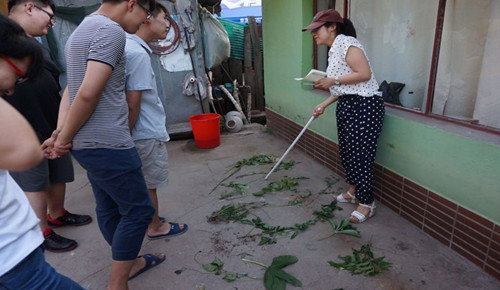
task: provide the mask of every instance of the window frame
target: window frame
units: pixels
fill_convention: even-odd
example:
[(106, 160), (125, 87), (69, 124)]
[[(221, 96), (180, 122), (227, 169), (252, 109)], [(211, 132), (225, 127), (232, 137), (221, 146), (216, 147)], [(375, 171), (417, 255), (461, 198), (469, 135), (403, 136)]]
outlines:
[[(396, 105), (395, 104), (385, 103), (385, 106), (399, 110), (427, 117), (433, 119), (455, 124), (460, 125), (465, 127), (498, 135), (500, 135), (500, 128), (496, 128), (460, 120), (440, 115), (434, 114), (431, 112), (434, 99), (434, 93), (436, 85), (437, 74), (439, 58), (444, 22), (446, 2), (448, 0), (438, 0), (438, 10), (436, 16), (436, 22), (431, 61), (431, 65), (428, 83), (429, 84), (426, 98), (424, 111), (421, 111)], [(318, 47), (314, 41), (313, 44), (313, 60), (314, 68), (317, 68), (318, 54)], [(343, 17), (347, 18), (349, 14), (350, 2), (349, 0), (343, 0)], [(313, 0), (313, 13), (317, 13), (317, 0)]]

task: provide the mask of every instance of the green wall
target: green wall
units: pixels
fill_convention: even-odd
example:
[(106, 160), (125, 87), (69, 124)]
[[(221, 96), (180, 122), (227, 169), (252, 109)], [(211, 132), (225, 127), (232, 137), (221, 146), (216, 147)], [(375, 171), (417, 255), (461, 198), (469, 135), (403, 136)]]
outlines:
[[(500, 225), (500, 146), (475, 140), (390, 114), (386, 114), (383, 131), (378, 144), (377, 163), (462, 206)], [(295, 1), (274, 0), (262, 1), (263, 11), (264, 64), (266, 96), (266, 107), (302, 125), (310, 118), (313, 108), (326, 97), (310, 91), (309, 87), (293, 79), (305, 75), (313, 66), (313, 52), (312, 39), (309, 32), (301, 32), (301, 28), (309, 24), (313, 15), (313, 0)], [(334, 106), (330, 106), (322, 117), (312, 123), (309, 129), (331, 140), (337, 142)]]

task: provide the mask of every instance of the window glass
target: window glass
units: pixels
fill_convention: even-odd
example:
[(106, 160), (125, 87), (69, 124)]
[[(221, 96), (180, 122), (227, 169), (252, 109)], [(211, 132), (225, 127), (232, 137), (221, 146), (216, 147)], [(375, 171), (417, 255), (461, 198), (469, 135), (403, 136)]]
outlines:
[(438, 0), (350, 0), (350, 18), (357, 32), (357, 37), (365, 48), (377, 80), (380, 85), (384, 80), (388, 83), (400, 83), (404, 84), (402, 91), (392, 99), (394, 103), (399, 103), (405, 107), (423, 111), (425, 107), (425, 101), (427, 95), (438, 6)]
[(432, 109), (432, 113), (462, 120), (470, 121), (496, 128), (500, 128), (500, 101), (498, 89), (498, 83), (500, 79), (500, 1), (490, 0), (449, 0), (446, 4), (443, 30), (437, 71), (436, 84)]

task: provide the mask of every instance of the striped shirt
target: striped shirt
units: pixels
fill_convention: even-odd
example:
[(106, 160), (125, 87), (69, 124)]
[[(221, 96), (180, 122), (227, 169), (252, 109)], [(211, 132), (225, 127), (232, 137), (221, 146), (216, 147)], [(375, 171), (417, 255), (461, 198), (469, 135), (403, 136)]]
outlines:
[(125, 77), (126, 57), (124, 51), (126, 39), (125, 32), (119, 24), (102, 15), (91, 15), (86, 17), (71, 35), (66, 44), (65, 53), (67, 64), (67, 80), (70, 105), (73, 101), (85, 76), (88, 61), (98, 61), (109, 65), (113, 68), (110, 78), (107, 83), (94, 111), (90, 117), (73, 138), (72, 148), (76, 150), (101, 148), (114, 149), (128, 149), (134, 147), (128, 125), (128, 106), (126, 101), (125, 84)]

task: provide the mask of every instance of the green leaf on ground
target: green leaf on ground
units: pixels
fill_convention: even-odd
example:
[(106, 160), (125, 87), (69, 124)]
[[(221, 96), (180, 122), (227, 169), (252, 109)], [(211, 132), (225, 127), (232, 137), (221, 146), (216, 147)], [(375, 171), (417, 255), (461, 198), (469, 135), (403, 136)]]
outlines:
[(305, 177), (287, 177), (287, 176), (276, 182), (272, 182), (267, 186), (261, 189), (261, 190), (252, 194), (255, 196), (262, 196), (267, 193), (272, 192), (288, 190), (292, 191), (296, 191), (295, 189), (299, 184), (299, 180), (304, 179), (308, 179)]
[(225, 281), (229, 282), (233, 282), (238, 279), (243, 277), (247, 277), (248, 275), (249, 274), (233, 273), (228, 272), (223, 278)]
[(321, 209), (319, 211), (315, 211), (314, 210), (313, 215), (315, 215), (317, 220), (322, 221), (326, 221), (334, 217), (334, 211), (337, 210), (342, 210), (342, 207), (338, 206), (337, 205), (337, 201), (333, 200), (330, 204), (326, 205), (321, 205)]
[(246, 259), (241, 260), (252, 263), (266, 268), (263, 281), (264, 285), (267, 290), (285, 290), (287, 282), (288, 283), (298, 287), (302, 287), (302, 282), (298, 279), (283, 270), (283, 268), (289, 265), (296, 263), (298, 260), (296, 256), (288, 255), (282, 255), (274, 258), (272, 264), (268, 266), (258, 262)]
[(299, 232), (304, 231), (311, 225), (315, 224), (317, 220), (309, 220), (305, 222), (300, 224), (298, 223), (292, 226), (287, 227), (278, 225), (279, 226), (272, 226), (262, 221), (259, 216), (251, 220), (245, 220), (239, 221), (245, 224), (251, 224), (256, 228), (261, 230), (261, 233), (253, 235), (251, 236), (260, 236), (261, 238), (258, 245), (274, 244), (277, 243), (277, 236), (290, 236), (291, 239), (293, 239), (297, 236)]
[(231, 184), (221, 184), (224, 186), (229, 188), (233, 188), (234, 189), (230, 192), (228, 192), (221, 194), (220, 199), (224, 199), (230, 197), (238, 195), (244, 195), (249, 186), (246, 184), (242, 184), (233, 181), (229, 183)]
[(246, 204), (234, 205), (236, 204), (229, 204), (224, 206), (218, 211), (212, 213), (210, 217), (206, 218), (209, 223), (216, 223), (234, 221), (239, 221), (243, 219), (248, 215), (249, 211)]
[(211, 263), (207, 264), (203, 264), (202, 266), (206, 271), (214, 273), (215, 275), (219, 275), (222, 273), (224, 264), (220, 259), (216, 257)]
[(240, 278), (248, 276), (248, 274), (237, 273), (229, 272), (223, 269), (224, 263), (220, 259), (216, 257), (211, 263), (207, 264), (203, 264), (202, 266), (206, 271), (216, 274), (214, 275), (219, 275), (224, 274), (224, 275), (223, 279), (228, 282), (232, 282)]
[(291, 160), (287, 162), (281, 162), (276, 169), (275, 172), (281, 170), (289, 170), (293, 168), (299, 162), (293, 161), (295, 160)]
[(341, 180), (333, 175), (329, 177), (325, 177), (326, 188), (317, 193), (321, 195), (324, 194), (332, 194), (336, 193), (331, 188)]
[(327, 220), (331, 226), (333, 230), (332, 234), (324, 238), (319, 239), (319, 241), (327, 239), (337, 234), (343, 234), (352, 236), (360, 238), (361, 236), (358, 230), (354, 227), (352, 225), (349, 219), (347, 217), (346, 219), (342, 219), (339, 224), (336, 224), (333, 219), (329, 219)]
[(338, 256), (344, 262), (340, 263), (336, 263), (328, 260), (329, 265), (338, 269), (342, 270), (346, 270), (350, 271), (352, 275), (362, 274), (366, 276), (373, 276), (381, 273), (391, 267), (392, 263), (384, 261), (384, 256), (375, 259), (373, 252), (371, 250), (371, 242), (362, 246), (360, 250), (353, 249), (353, 256)]
[(285, 255), (283, 256), (279, 256), (274, 258), (272, 263), (267, 269), (264, 275), (264, 284), (267, 290), (276, 290), (285, 289), (287, 282), (295, 286), (300, 287), (302, 286), (302, 282), (296, 278), (281, 269), (287, 266), (295, 263), (298, 261), (297, 256)]
[(257, 154), (245, 159), (243, 159), (237, 162), (236, 163), (233, 167), (236, 168), (240, 168), (244, 166), (253, 166), (257, 165), (270, 164), (275, 162), (276, 161), (276, 157), (274, 155), (266, 153), (259, 153), (261, 154)]
[(243, 159), (235, 163), (227, 172), (229, 172), (220, 182), (215, 185), (209, 193), (210, 194), (217, 189), (218, 186), (235, 174), (240, 171), (243, 166), (258, 165), (265, 164), (274, 163), (276, 159), (276, 157), (271, 154), (262, 153), (249, 157), (251, 158)]

